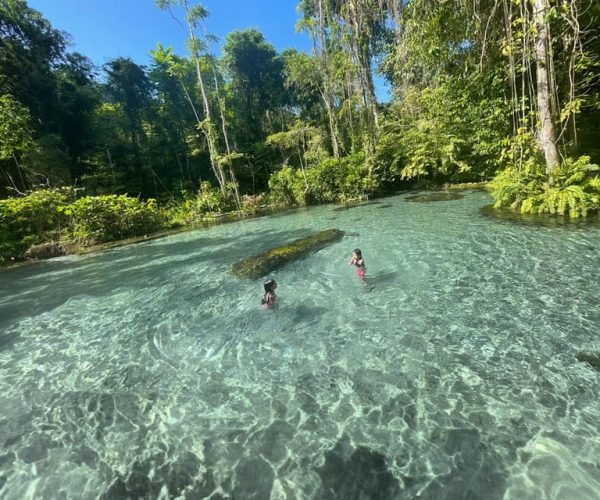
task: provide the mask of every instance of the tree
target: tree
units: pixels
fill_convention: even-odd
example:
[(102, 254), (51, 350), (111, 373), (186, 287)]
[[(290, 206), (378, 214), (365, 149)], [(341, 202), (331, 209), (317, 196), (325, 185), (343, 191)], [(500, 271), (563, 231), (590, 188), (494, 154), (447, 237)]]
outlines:
[(281, 55), (284, 65), (284, 84), (287, 95), (285, 99), (294, 114), (300, 116), (305, 119), (317, 122), (322, 121), (326, 116), (323, 85), (324, 76), (318, 60), (312, 55), (292, 49), (286, 49)]
[[(159, 44), (156, 49), (150, 52), (153, 58), (149, 76), (157, 100), (155, 126), (157, 143), (153, 145), (153, 157), (163, 157), (163, 163), (167, 164), (174, 159), (178, 167), (179, 173), (179, 190), (193, 190), (193, 179), (197, 179), (199, 172), (191, 165), (195, 163), (192, 152), (200, 147), (198, 132), (194, 125), (201, 121), (198, 111), (200, 105), (194, 95), (188, 90), (193, 88), (195, 79), (193, 67), (189, 60), (175, 55), (170, 47), (166, 48)], [(172, 184), (175, 182), (174, 173), (166, 176)]]
[(129, 58), (120, 57), (106, 63), (104, 67), (107, 74), (107, 80), (106, 89), (112, 102), (121, 104), (129, 122), (129, 132), (132, 144), (139, 151), (141, 144), (147, 140), (143, 125), (144, 115), (147, 115), (150, 103), (150, 83), (143, 67), (139, 66)]
[(154, 112), (151, 96), (151, 86), (144, 67), (137, 64), (129, 58), (120, 57), (106, 63), (104, 67), (107, 74), (106, 92), (110, 102), (119, 105), (127, 119), (125, 132), (130, 144), (124, 148), (127, 153), (127, 159), (114, 158), (126, 166), (125, 181), (131, 188), (148, 196), (152, 195), (157, 196), (160, 188), (168, 192), (168, 188), (160, 178), (151, 164), (153, 160), (148, 154), (149, 143), (148, 138)]
[(32, 136), (32, 130), (30, 125), (31, 119), (28, 109), (17, 101), (13, 96), (8, 94), (0, 96), (0, 165), (2, 169), (2, 174), (9, 187), (13, 190), (20, 192), (24, 191), (29, 187), (18, 159), (21, 154), (28, 149), (33, 141)]
[(536, 85), (537, 104), (540, 124), (538, 134), (540, 146), (545, 158), (547, 175), (551, 178), (559, 163), (559, 159), (556, 144), (556, 135), (550, 101), (550, 93), (548, 64), (550, 60), (548, 48), (550, 43), (549, 25), (547, 20), (548, 12), (548, 0), (535, 0), (533, 6), (536, 31), (535, 41)]
[(324, 159), (325, 155), (319, 155), (322, 151), (318, 151), (320, 144), (317, 138), (321, 136), (321, 131), (313, 127), (308, 126), (301, 121), (297, 121), (291, 129), (285, 132), (281, 132), (270, 135), (267, 139), (267, 144), (276, 147), (281, 151), (283, 158), (283, 166), (287, 166), (291, 157), (295, 155), (298, 160), (302, 174), (305, 190), (305, 196), (309, 191), (309, 186), (307, 176), (307, 170), (310, 166), (311, 160), (320, 160)]
[[(89, 148), (93, 147), (96, 138), (92, 136), (90, 127), (92, 115), (102, 99), (100, 87), (95, 80), (96, 74), (96, 69), (91, 61), (86, 57), (76, 52), (66, 54), (63, 62), (57, 66), (55, 72), (57, 84), (58, 109), (57, 116), (57, 129), (65, 144), (69, 155), (74, 159), (82, 157)], [(82, 172), (77, 169), (72, 172), (77, 176)]]
[[(185, 15), (185, 21), (188, 34), (188, 43), (196, 70), (197, 84), (201, 94), (204, 114), (203, 119), (198, 122), (198, 128), (203, 132), (207, 143), (212, 169), (224, 196), (227, 196), (227, 180), (224, 174), (222, 156), (219, 151), (217, 127), (213, 119), (205, 78), (203, 74), (201, 54), (207, 47), (207, 41), (214, 39), (205, 33), (204, 40), (196, 31), (203, 26), (203, 22), (209, 15), (208, 11), (201, 5), (191, 6), (188, 0), (155, 0), (160, 10), (170, 10), (172, 6), (179, 6), (183, 8)], [(241, 205), (236, 181), (232, 169), (230, 168), (230, 180), (234, 188), (238, 207)], [(227, 133), (221, 106), (223, 102), (218, 98), (225, 144), (228, 145)]]
[(335, 69), (331, 62), (330, 51), (336, 47), (332, 39), (339, 30), (332, 30), (328, 32), (326, 28), (329, 22), (328, 11), (325, 10), (323, 0), (301, 0), (298, 9), (302, 16), (299, 26), (310, 34), (313, 42), (313, 53), (320, 59), (323, 72), (323, 81), (321, 93), (328, 118), (330, 137), (334, 158), (339, 159), (343, 151), (343, 146), (338, 124), (338, 110), (336, 106), (336, 84), (334, 76)]
[(58, 102), (56, 88), (56, 79), (53, 68), (63, 60), (66, 43), (64, 35), (56, 29), (37, 11), (29, 7), (24, 0), (3, 0), (0, 4), (0, 94), (10, 94), (27, 107), (37, 128), (45, 132), (56, 132)]
[(264, 139), (267, 135), (283, 125), (274, 114), (282, 106), (284, 93), (283, 62), (273, 47), (265, 41), (264, 36), (256, 30), (250, 29), (242, 31), (234, 31), (227, 36), (223, 50), (222, 65), (229, 80), (227, 86), (232, 107), (238, 111), (234, 114), (236, 123), (236, 145), (245, 146)]

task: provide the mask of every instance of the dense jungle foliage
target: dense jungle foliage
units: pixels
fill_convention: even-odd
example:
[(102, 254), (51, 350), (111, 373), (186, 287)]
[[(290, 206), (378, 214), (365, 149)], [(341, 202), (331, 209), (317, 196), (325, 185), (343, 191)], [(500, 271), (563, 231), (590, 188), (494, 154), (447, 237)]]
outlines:
[[(68, 35), (57, 30), (24, 0), (0, 0), (0, 262), (22, 257), (30, 246), (53, 240), (83, 245), (143, 234), (228, 211), (250, 211), (267, 204), (295, 205), (354, 200), (392, 191), (415, 182), (439, 185), (448, 182), (488, 181), (497, 204), (523, 212), (556, 214), (574, 217), (597, 214), (600, 203), (600, 120), (600, 2), (589, 0), (300, 0), (298, 29), (312, 39), (312, 54), (289, 49), (280, 53), (254, 28), (228, 34), (219, 57), (214, 54), (208, 10), (185, 0), (156, 0), (156, 4), (189, 27), (189, 54), (185, 57), (158, 43), (148, 67), (122, 56), (96, 68), (86, 56), (69, 50)], [(385, 78), (392, 95), (391, 103), (377, 101), (376, 76)], [(165, 11), (165, 23), (174, 22)]]

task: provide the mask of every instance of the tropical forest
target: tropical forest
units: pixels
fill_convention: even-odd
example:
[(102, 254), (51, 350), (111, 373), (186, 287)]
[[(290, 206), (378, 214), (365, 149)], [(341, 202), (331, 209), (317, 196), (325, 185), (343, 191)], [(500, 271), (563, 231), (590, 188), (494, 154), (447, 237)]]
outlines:
[[(297, 6), (299, 30), (312, 40), (312, 53), (289, 49), (277, 52), (261, 32), (253, 28), (229, 32), (217, 57), (207, 8), (184, 1), (156, 1), (156, 8), (165, 10), (165, 22), (172, 22), (167, 11), (180, 6), (190, 53), (181, 55), (157, 41), (149, 67), (122, 56), (96, 68), (85, 55), (69, 50), (68, 37), (22, 0), (4, 0), (1, 5), (0, 100), (0, 215), (2, 222), (0, 257), (4, 262), (22, 258), (31, 246), (52, 241), (79, 246), (138, 235), (189, 224), (227, 212), (252, 213), (262, 206), (294, 206), (367, 199), (414, 186), (442, 186), (448, 183), (484, 182), (499, 206), (526, 213), (581, 217), (596, 214), (600, 205), (598, 171), (600, 156), (600, 74), (599, 5), (592, 1), (357, 1), (302, 0)], [(391, 101), (378, 102), (374, 80), (378, 75), (390, 85)]]
[[(426, 499), (600, 499), (600, 355), (599, 332), (600, 240), (600, 4), (599, 0), (161, 0), (90, 1), (88, 6), (113, 11), (151, 36), (144, 60), (129, 54), (126, 43), (101, 60), (79, 50), (78, 39), (49, 18), (43, 6), (67, 5), (75, 17), (85, 1), (0, 0), (0, 498)], [(223, 34), (218, 16), (254, 5), (258, 15), (285, 8), (294, 23), (253, 19)], [(268, 30), (279, 24), (304, 45), (273, 43)], [(99, 52), (102, 48), (111, 27), (97, 22)], [(158, 26), (172, 26), (179, 39), (160, 39)], [(150, 11), (155, 24), (136, 18), (135, 9)]]

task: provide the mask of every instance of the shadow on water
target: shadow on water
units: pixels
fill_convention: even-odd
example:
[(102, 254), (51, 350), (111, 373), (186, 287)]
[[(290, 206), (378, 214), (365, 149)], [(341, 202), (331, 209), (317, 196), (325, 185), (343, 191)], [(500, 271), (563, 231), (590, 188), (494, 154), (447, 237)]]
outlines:
[(361, 207), (365, 206), (367, 204), (358, 204), (356, 205), (342, 206), (334, 208), (334, 209), (331, 211), (336, 212), (346, 211), (354, 208)]
[(506, 208), (494, 208), (493, 205), (487, 205), (479, 209), (479, 214), (484, 217), (493, 220), (512, 223), (525, 226), (536, 227), (546, 227), (570, 229), (576, 229), (592, 227), (593, 228), (600, 228), (600, 215), (596, 214), (585, 218), (572, 219), (567, 216), (544, 214), (522, 214)]
[(318, 207), (311, 207), (303, 206), (301, 207), (291, 208), (287, 208), (278, 212), (269, 215), (269, 219), (279, 218), (286, 217), (292, 215), (308, 212), (313, 209)]
[(432, 500), (443, 498), (451, 499), (484, 498), (491, 500), (503, 498), (506, 487), (506, 469), (498, 453), (486, 442), (478, 429), (462, 427), (457, 421), (457, 428), (447, 429), (441, 432), (434, 438), (441, 450), (453, 458), (452, 470), (450, 474), (438, 476), (423, 489), (421, 481), (416, 481), (411, 476), (404, 480), (413, 487), (408, 489), (418, 493), (418, 498)]
[(390, 283), (395, 281), (398, 275), (398, 272), (393, 271), (389, 272), (379, 272), (375, 274), (371, 275), (367, 275), (367, 282), (369, 286), (381, 285)]
[[(80, 296), (99, 296), (108, 295), (118, 287), (157, 288), (173, 282), (180, 269), (202, 263), (207, 266), (228, 265), (252, 254), (257, 254), (275, 246), (306, 236), (311, 233), (311, 229), (301, 229), (276, 232), (266, 229), (222, 238), (209, 238), (201, 236), (191, 240), (180, 241), (174, 240), (154, 241), (106, 251), (82, 257), (51, 260), (31, 266), (26, 266), (3, 270), (0, 285), (0, 331), (23, 317), (35, 316), (60, 306), (70, 299)], [(0, 348), (5, 348), (13, 342), (2, 334), (0, 338)], [(34, 277), (39, 285), (32, 289), (31, 282)]]
[(298, 304), (294, 309), (293, 313), (294, 319), (294, 323), (304, 323), (309, 324), (318, 322), (319, 317), (328, 312), (328, 309), (324, 307), (312, 306), (307, 305), (303, 304)]

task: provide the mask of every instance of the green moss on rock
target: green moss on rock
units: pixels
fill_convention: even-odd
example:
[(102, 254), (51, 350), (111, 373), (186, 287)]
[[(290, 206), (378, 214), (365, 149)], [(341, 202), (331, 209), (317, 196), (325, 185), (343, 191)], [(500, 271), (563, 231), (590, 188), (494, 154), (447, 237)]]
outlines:
[(246, 278), (257, 279), (266, 275), (273, 270), (293, 261), (297, 260), (311, 253), (319, 250), (332, 243), (341, 239), (344, 235), (343, 231), (336, 229), (328, 229), (314, 234), (304, 238), (298, 239), (286, 245), (274, 248), (262, 254), (247, 258), (233, 265), (230, 270), (233, 275)]

